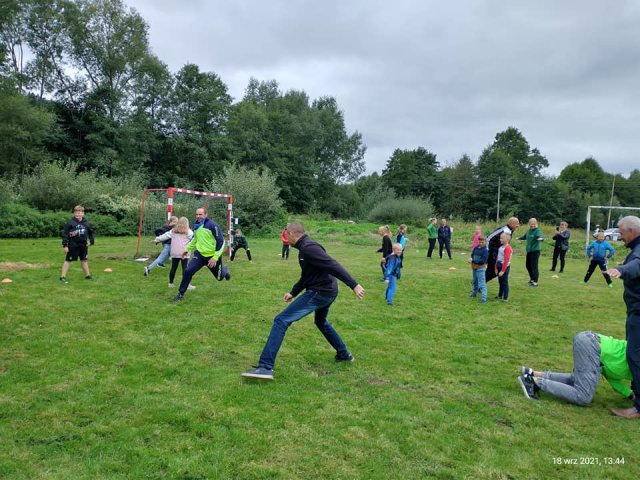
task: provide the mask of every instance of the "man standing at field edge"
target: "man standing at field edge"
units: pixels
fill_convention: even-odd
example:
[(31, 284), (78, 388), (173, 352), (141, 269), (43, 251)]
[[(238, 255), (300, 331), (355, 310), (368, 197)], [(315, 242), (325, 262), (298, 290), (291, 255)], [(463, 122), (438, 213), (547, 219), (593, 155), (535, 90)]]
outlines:
[(621, 219), (618, 224), (621, 236), (626, 246), (630, 251), (623, 264), (615, 268), (607, 270), (606, 273), (615, 278), (622, 278), (624, 286), (624, 293), (623, 297), (627, 308), (626, 333), (627, 344), (626, 357), (632, 376), (632, 383), (631, 387), (633, 391), (634, 406), (626, 409), (610, 409), (614, 415), (630, 419), (640, 419), (640, 218), (633, 216), (628, 216)]
[(495, 272), (495, 267), (496, 261), (501, 244), (500, 239), (500, 235), (506, 232), (509, 236), (513, 236), (513, 234), (520, 224), (518, 217), (512, 217), (507, 221), (506, 225), (501, 226), (496, 229), (487, 236), (486, 240), (489, 252), (489, 254), (485, 276), (486, 282), (488, 282), (497, 276)]
[(315, 312), (315, 325), (336, 351), (335, 361), (353, 362), (354, 358), (339, 335), (327, 320), (330, 307), (338, 295), (337, 278), (350, 287), (358, 298), (364, 298), (365, 291), (338, 262), (328, 255), (323, 247), (307, 235), (302, 224), (294, 222), (287, 225), (287, 233), (290, 245), (299, 250), (299, 264), (302, 270), (300, 278), (288, 293), (284, 295), (283, 300), (288, 303), (305, 289), (307, 290), (275, 317), (269, 336), (261, 354), (258, 366), (254, 369), (243, 373), (242, 376), (264, 380), (273, 380), (273, 369), (277, 355), (287, 330), (292, 324), (310, 313)]

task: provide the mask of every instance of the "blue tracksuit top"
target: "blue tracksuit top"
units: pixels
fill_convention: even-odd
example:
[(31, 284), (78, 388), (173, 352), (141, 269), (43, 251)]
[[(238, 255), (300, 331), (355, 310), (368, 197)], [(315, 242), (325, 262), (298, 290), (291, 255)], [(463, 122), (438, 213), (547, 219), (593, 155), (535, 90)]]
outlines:
[[(599, 242), (596, 240), (589, 244), (589, 245), (586, 249), (586, 255), (593, 258), (595, 260), (605, 260), (612, 257), (615, 252), (614, 248), (605, 240)], [(609, 252), (609, 254), (606, 253)]]
[(386, 281), (393, 276), (400, 279), (400, 270), (402, 266), (402, 261), (401, 257), (394, 255), (396, 254), (391, 254), (385, 258), (385, 270), (384, 277)]

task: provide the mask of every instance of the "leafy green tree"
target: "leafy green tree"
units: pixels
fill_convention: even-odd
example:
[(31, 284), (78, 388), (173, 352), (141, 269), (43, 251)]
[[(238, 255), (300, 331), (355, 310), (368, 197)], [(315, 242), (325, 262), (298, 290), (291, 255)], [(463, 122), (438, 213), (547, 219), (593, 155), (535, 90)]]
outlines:
[(640, 206), (640, 169), (634, 169), (630, 174), (628, 178), (625, 178), (621, 176), (616, 176), (616, 189), (615, 187), (616, 194), (622, 206)]
[(475, 174), (475, 168), (469, 156), (465, 154), (453, 165), (449, 167), (445, 167), (440, 173), (442, 179), (443, 189), (445, 193), (441, 196), (439, 204), (439, 210), (442, 214), (458, 216), (468, 221), (474, 220), (477, 213), (474, 207), (475, 202), (479, 188)]
[(607, 175), (597, 161), (591, 157), (587, 157), (583, 162), (567, 165), (560, 173), (558, 180), (569, 185), (574, 189), (584, 193), (595, 193), (605, 195), (611, 187), (611, 182)]
[(541, 169), (548, 166), (546, 158), (535, 148), (531, 149), (528, 142), (519, 130), (513, 127), (509, 127), (504, 131), (496, 134), (494, 142), (483, 151), (476, 167), (476, 173), (480, 187), (476, 204), (478, 218), (493, 218), (497, 215), (498, 199), (498, 185), (500, 189), (500, 217), (515, 214), (523, 215), (519, 212), (523, 205), (532, 203), (532, 199), (526, 197), (533, 195), (541, 195), (538, 191), (530, 187), (541, 179)]
[(433, 198), (437, 205), (437, 200), (440, 196), (440, 188), (438, 182), (438, 172), (439, 164), (435, 155), (421, 146), (414, 150), (408, 150), (396, 149), (391, 156), (382, 172), (382, 178), (385, 185), (393, 190), (399, 197), (414, 196), (422, 198)]
[(53, 131), (56, 117), (44, 109), (34, 105), (31, 100), (13, 89), (0, 88), (0, 175), (12, 175), (30, 173), (35, 166), (49, 158), (45, 148), (45, 144), (49, 133)]

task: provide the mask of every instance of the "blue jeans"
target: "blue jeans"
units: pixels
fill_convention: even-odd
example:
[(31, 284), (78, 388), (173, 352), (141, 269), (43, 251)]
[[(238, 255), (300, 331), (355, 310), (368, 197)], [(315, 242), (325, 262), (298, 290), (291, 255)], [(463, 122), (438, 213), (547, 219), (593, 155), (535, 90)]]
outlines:
[[(510, 266), (509, 265), (503, 275), (498, 277), (499, 285), (499, 292), (498, 296), (500, 299), (507, 300), (509, 295), (509, 287), (508, 278), (510, 270)], [(503, 265), (502, 263), (496, 263), (499, 274)]]
[(148, 271), (150, 271), (156, 266), (159, 264), (164, 264), (164, 262), (168, 260), (170, 256), (171, 246), (170, 242), (167, 244), (163, 244), (163, 248), (161, 252), (158, 256), (147, 268)]
[(600, 344), (599, 337), (591, 331), (586, 331), (575, 335), (573, 342), (573, 354), (574, 368), (572, 374), (564, 373), (544, 372), (540, 384), (541, 390), (549, 394), (574, 404), (584, 406), (590, 403), (594, 395), (601, 376), (600, 357)]
[(205, 266), (209, 269), (215, 278), (219, 280), (221, 279), (220, 274), (222, 268), (222, 256), (213, 268), (208, 267), (208, 263), (211, 257), (204, 257), (196, 250), (194, 255), (183, 272), (182, 280), (180, 284), (179, 291), (180, 294), (184, 295), (193, 277), (199, 270)]
[(331, 324), (327, 320), (329, 309), (336, 297), (323, 295), (313, 290), (308, 290), (299, 296), (279, 314), (275, 318), (270, 333), (259, 360), (259, 367), (273, 369), (276, 357), (283, 341), (287, 330), (292, 324), (310, 313), (315, 311), (315, 325), (336, 351), (339, 358), (346, 358), (350, 355), (346, 346)]
[(471, 295), (475, 298), (479, 290), (481, 293), (481, 300), (486, 303), (487, 299), (487, 287), (485, 278), (486, 268), (479, 268), (481, 269), (472, 270), (473, 280), (473, 285)]
[(397, 280), (395, 276), (394, 277), (393, 275), (389, 277), (389, 282), (385, 293), (385, 297), (388, 304), (392, 304), (393, 303), (393, 299), (396, 291), (396, 284)]

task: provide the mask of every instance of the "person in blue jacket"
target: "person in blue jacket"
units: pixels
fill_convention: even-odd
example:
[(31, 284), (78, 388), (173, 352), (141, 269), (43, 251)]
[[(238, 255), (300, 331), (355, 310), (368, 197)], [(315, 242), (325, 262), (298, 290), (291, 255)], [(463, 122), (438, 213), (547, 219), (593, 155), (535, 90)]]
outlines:
[(441, 220), (441, 225), (438, 230), (439, 255), (441, 260), (443, 257), (443, 250), (445, 247), (450, 261), (452, 258), (450, 245), (452, 232), (451, 228), (447, 224), (447, 220), (443, 217)]
[(401, 276), (403, 248), (401, 243), (395, 243), (393, 246), (393, 253), (385, 258), (384, 281), (387, 286), (385, 294), (386, 301), (389, 306), (394, 306), (393, 301), (396, 290), (396, 282)]
[(590, 263), (582, 284), (586, 285), (598, 265), (600, 268), (609, 288), (613, 287), (611, 278), (607, 271), (607, 260), (614, 256), (615, 250), (604, 238), (604, 232), (600, 231), (597, 236), (597, 239), (591, 243), (589, 245), (586, 249), (586, 254), (589, 259), (590, 257)]
[(483, 234), (478, 237), (478, 245), (474, 247), (468, 260), (472, 268), (472, 289), (470, 297), (475, 298), (479, 290), (481, 294), (481, 303), (486, 304), (488, 295), (485, 274), (489, 255), (489, 251), (486, 245), (486, 238)]

